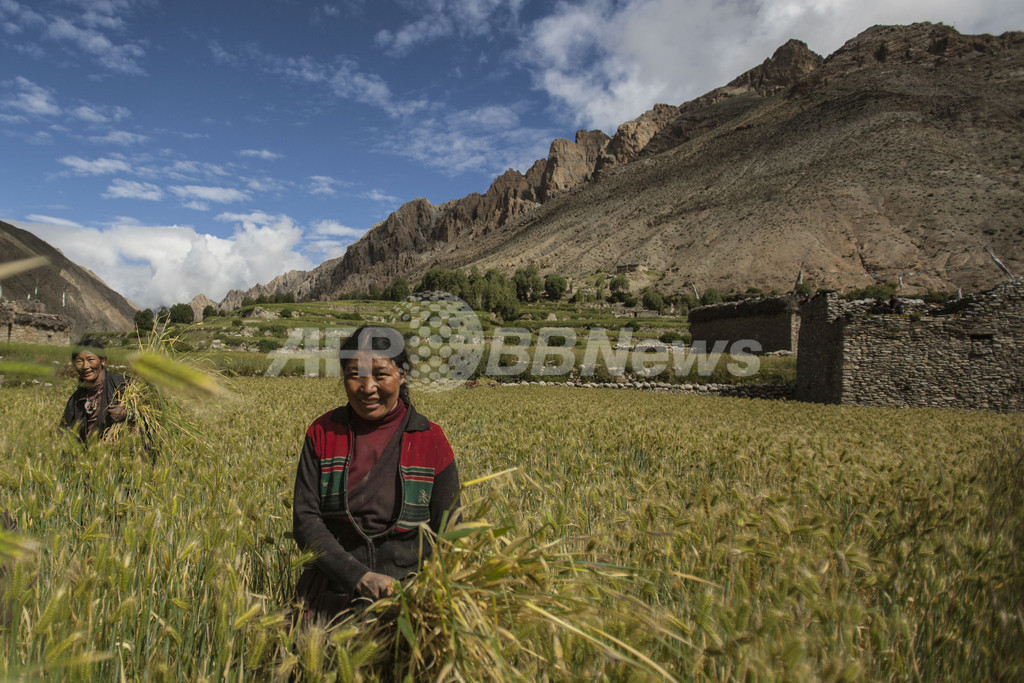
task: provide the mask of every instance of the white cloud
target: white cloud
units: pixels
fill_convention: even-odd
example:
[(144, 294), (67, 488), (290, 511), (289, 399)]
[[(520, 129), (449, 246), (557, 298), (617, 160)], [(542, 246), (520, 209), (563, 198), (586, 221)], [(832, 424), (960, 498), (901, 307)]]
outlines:
[(340, 181), (328, 176), (311, 176), (307, 190), (310, 194), (317, 195), (335, 196), (337, 193), (334, 186), (341, 184)]
[(41, 223), (51, 224), (51, 225), (69, 228), (82, 228), (83, 226), (76, 222), (66, 219), (37, 214), (31, 214), (26, 217), (31, 221), (35, 221)]
[(263, 177), (261, 178), (250, 178), (246, 180), (246, 187), (253, 192), (282, 192), (292, 183), (285, 183), (269, 177)]
[(52, 116), (62, 113), (56, 102), (53, 90), (36, 84), (20, 75), (3, 85), (13, 85), (19, 92), (0, 100), (0, 107), (5, 109), (31, 116)]
[(456, 35), (472, 37), (483, 36), (517, 23), (520, 10), (524, 4), (524, 0), (434, 0), (416, 5), (422, 12), (421, 16), (393, 31), (387, 30), (380, 31), (375, 38), (377, 44), (395, 55), (403, 55), (419, 46)]
[(321, 85), (327, 87), (335, 96), (381, 109), (390, 116), (396, 118), (409, 116), (426, 108), (429, 103), (424, 99), (405, 101), (396, 100), (385, 80), (377, 74), (360, 71), (357, 63), (349, 59), (337, 59), (331, 62), (322, 62), (310, 56), (294, 57), (280, 57), (264, 53), (254, 46), (247, 46), (246, 55), (255, 61), (262, 70), (290, 81), (311, 85)]
[(219, 42), (215, 41), (209, 41), (208, 47), (215, 62), (222, 64), (230, 64), (234, 65), (239, 63), (240, 61), (236, 55), (230, 53), (221, 46)]
[(221, 166), (216, 164), (191, 160), (178, 160), (165, 167), (146, 167), (145, 173), (152, 176), (164, 175), (177, 180), (192, 180), (198, 178), (213, 179), (226, 177), (231, 174)]
[(323, 220), (312, 223), (312, 235), (315, 237), (333, 237), (348, 238), (353, 241), (357, 240), (363, 236), (367, 230), (366, 228), (354, 228), (344, 225), (333, 220)]
[(387, 194), (381, 190), (377, 189), (373, 189), (360, 195), (363, 198), (386, 203), (396, 203), (400, 202), (400, 198)]
[(230, 188), (207, 186), (188, 185), (184, 186), (171, 186), (167, 189), (181, 200), (183, 207), (201, 211), (209, 210), (209, 202), (220, 203), (230, 203), (250, 200), (251, 196), (240, 190)]
[(131, 167), (127, 162), (120, 158), (110, 157), (95, 159), (90, 161), (76, 156), (67, 156), (58, 159), (59, 162), (68, 166), (78, 175), (98, 175), (130, 171)]
[(114, 179), (108, 187), (106, 191), (102, 196), (105, 198), (123, 198), (156, 201), (163, 199), (164, 195), (163, 191), (156, 185), (149, 183), (119, 179)]
[(88, 123), (94, 123), (99, 124), (122, 120), (130, 116), (130, 112), (127, 108), (119, 106), (107, 107), (109, 106), (87, 105), (84, 104), (68, 112), (70, 115)]
[[(116, 44), (95, 27), (102, 23), (96, 20), (99, 15), (86, 13), (83, 17), (85, 22), (93, 27), (81, 28), (65, 17), (58, 17), (52, 20), (47, 29), (46, 33), (49, 38), (72, 46), (96, 59), (103, 66), (113, 71), (128, 74), (141, 75), (145, 73), (138, 61), (145, 55), (145, 51), (141, 45), (134, 43)], [(120, 28), (107, 25), (102, 28)]]
[(315, 239), (305, 242), (305, 251), (313, 262), (319, 264), (325, 261), (343, 256), (346, 252), (350, 243), (345, 241), (326, 239)]
[(522, 127), (515, 111), (508, 107), (487, 106), (481, 108), (454, 112), (445, 117), (420, 119), (394, 136), (383, 140), (379, 144), (380, 150), (411, 159), (449, 175), (474, 172), (496, 175), (511, 167), (525, 170), (537, 159), (547, 154), (553, 135), (551, 131)]
[(613, 133), (619, 124), (632, 119), (659, 102), (679, 104), (726, 83), (764, 60), (790, 38), (800, 39), (824, 57), (844, 42), (873, 24), (904, 24), (919, 21), (941, 21), (967, 33), (994, 32), (1024, 28), (1024, 5), (1006, 0), (977, 0), (969, 4), (956, 0), (693, 0), (627, 0), (615, 3), (603, 0), (559, 3), (551, 13), (535, 22), (521, 46), (520, 57), (531, 66), (536, 86), (556, 101), (574, 124)]
[(112, 144), (124, 146), (128, 146), (145, 143), (150, 139), (145, 135), (119, 130), (115, 130), (101, 136), (91, 136), (87, 139), (91, 142), (101, 144)]
[(45, 19), (39, 14), (27, 6), (12, 0), (3, 0), (0, 4), (0, 19), (4, 19), (4, 30), (13, 36), (33, 27), (45, 25)]
[(246, 149), (238, 152), (239, 155), (245, 157), (253, 157), (265, 160), (274, 160), (282, 158), (282, 154), (277, 153), (264, 149), (258, 150), (250, 149)]
[(230, 237), (222, 238), (198, 232), (191, 226), (143, 225), (128, 218), (101, 228), (83, 227), (72, 222), (43, 216), (28, 217), (34, 222), (20, 225), (60, 249), (71, 260), (93, 271), (114, 289), (141, 307), (155, 308), (179, 302), (187, 302), (201, 292), (218, 301), (231, 289), (247, 289), (257, 283), (266, 282), (290, 269), (309, 269), (315, 264), (302, 253), (302, 231), (287, 215), (251, 214), (223, 214), (217, 219), (236, 224)]

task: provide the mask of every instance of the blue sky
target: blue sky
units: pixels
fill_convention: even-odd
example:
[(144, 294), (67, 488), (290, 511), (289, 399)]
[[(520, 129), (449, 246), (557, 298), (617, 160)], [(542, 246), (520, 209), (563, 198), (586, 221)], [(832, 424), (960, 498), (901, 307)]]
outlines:
[(679, 104), (726, 82), (764, 59), (789, 38), (799, 38), (823, 56), (872, 24), (942, 21), (970, 34), (1024, 29), (1024, 6), (1017, 0), (586, 0), (555, 2), (520, 0), (320, 0), (0, 0), (0, 219), (34, 232), (142, 307), (175, 303), (203, 293), (218, 301), (230, 288), (246, 288), (295, 268), (308, 269), (335, 255), (405, 202), (421, 196), (436, 204), (486, 190), (493, 178), (510, 167), (523, 171), (546, 154), (552, 139), (573, 136), (579, 128), (613, 130), (659, 102)]

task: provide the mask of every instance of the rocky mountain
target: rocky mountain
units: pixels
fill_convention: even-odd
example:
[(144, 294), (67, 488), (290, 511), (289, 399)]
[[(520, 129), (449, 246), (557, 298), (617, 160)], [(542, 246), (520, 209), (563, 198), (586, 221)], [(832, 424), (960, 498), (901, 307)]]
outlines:
[(0, 220), (0, 262), (19, 260), (35, 256), (45, 256), (50, 264), (4, 279), (0, 284), (3, 300), (32, 300), (44, 302), (47, 313), (59, 314), (71, 321), (71, 337), (73, 341), (88, 331), (130, 330), (134, 326), (133, 317), (137, 309), (132, 303), (110, 288), (93, 273), (67, 259), (62, 252), (30, 233)]
[(525, 173), (507, 170), (484, 192), (436, 206), (421, 198), (408, 202), (338, 257), (308, 272), (296, 271), (225, 300), (291, 291), (300, 299), (328, 299), (375, 285), (383, 289), (400, 275), (412, 281), (433, 266), (510, 270), (528, 263), (577, 279), (635, 264), (637, 285), (655, 279), (668, 291), (692, 283), (725, 291), (751, 287), (789, 289), (801, 268), (812, 283), (829, 288), (859, 287), (901, 275), (908, 290), (974, 288), (990, 285), (1002, 277), (987, 254), (990, 248), (1019, 275), (1024, 269), (1024, 34), (962, 35), (949, 26), (926, 24), (869, 28), (824, 60), (795, 39), (784, 44), (769, 59), (725, 85), (680, 106), (659, 105), (607, 136), (600, 131), (579, 131), (574, 140), (554, 140), (547, 158), (539, 160)]

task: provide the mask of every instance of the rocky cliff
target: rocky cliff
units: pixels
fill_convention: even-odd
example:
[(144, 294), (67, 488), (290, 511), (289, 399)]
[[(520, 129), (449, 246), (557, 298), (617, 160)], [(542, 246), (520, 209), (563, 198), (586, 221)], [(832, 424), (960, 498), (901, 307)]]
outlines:
[(863, 286), (888, 274), (913, 273), (905, 284), (923, 289), (989, 285), (1001, 276), (986, 266), (990, 247), (1019, 272), (1024, 269), (1024, 193), (1020, 149), (1024, 148), (1024, 79), (1024, 33), (967, 37), (944, 25), (917, 24), (903, 27), (876, 26), (855, 37), (825, 60), (794, 39), (782, 45), (770, 58), (725, 85), (681, 106), (659, 105), (607, 136), (600, 131), (579, 131), (574, 140), (554, 140), (547, 158), (537, 161), (525, 174), (509, 169), (486, 190), (436, 207), (422, 198), (409, 202), (351, 246), (345, 255), (306, 273), (292, 273), (228, 299), (292, 290), (299, 299), (327, 299), (374, 285), (383, 288), (400, 275), (412, 281), (431, 266), (511, 269), (531, 261), (573, 277), (611, 271), (621, 262), (640, 263), (669, 289), (689, 281), (726, 290), (751, 286), (787, 288), (802, 266), (820, 287)]

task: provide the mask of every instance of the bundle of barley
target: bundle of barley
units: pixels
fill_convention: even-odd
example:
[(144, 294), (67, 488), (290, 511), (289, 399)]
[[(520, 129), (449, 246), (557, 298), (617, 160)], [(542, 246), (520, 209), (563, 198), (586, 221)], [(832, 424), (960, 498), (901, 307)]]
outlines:
[(616, 586), (645, 581), (638, 570), (622, 567), (579, 551), (569, 550), (565, 539), (546, 539), (552, 528), (546, 524), (519, 536), (485, 522), (488, 503), (473, 505), (475, 521), (450, 524), (437, 536), (424, 531), (424, 540), (432, 545), (431, 559), (417, 576), (405, 583), (394, 597), (379, 601), (357, 618), (363, 629), (349, 641), (349, 648), (371, 642), (379, 654), (373, 670), (387, 680), (519, 680), (539, 672), (571, 679), (588, 667), (596, 677), (610, 669), (639, 669), (647, 677), (675, 680), (675, 675), (658, 662), (652, 652), (675, 652), (690, 645), (671, 628), (675, 620), (655, 607), (620, 593)]
[(226, 392), (215, 373), (203, 371), (183, 361), (173, 351), (176, 339), (156, 333), (140, 351), (130, 356), (129, 363), (134, 379), (126, 384), (118, 401), (130, 411), (131, 419), (128, 424), (115, 425), (110, 438), (122, 441), (128, 434), (132, 440), (139, 440), (147, 451), (156, 451), (170, 434), (182, 435), (201, 442), (203, 438), (195, 426), (195, 421), (190, 414), (189, 400), (222, 397)]

